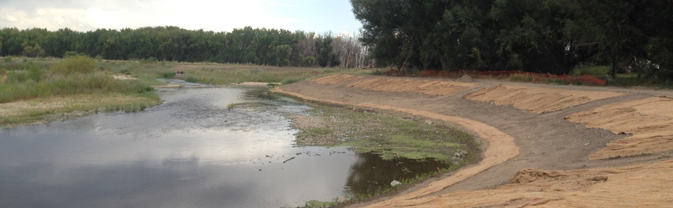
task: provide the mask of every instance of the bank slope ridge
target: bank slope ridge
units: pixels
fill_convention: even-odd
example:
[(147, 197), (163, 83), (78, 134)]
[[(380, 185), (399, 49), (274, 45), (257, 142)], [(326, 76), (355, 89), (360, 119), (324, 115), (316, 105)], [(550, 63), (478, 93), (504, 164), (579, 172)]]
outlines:
[(606, 105), (590, 110), (569, 115), (565, 117), (568, 121), (585, 124), (589, 128), (598, 128), (607, 130), (617, 134), (630, 134), (633, 136), (609, 142), (606, 148), (597, 151), (588, 156), (591, 159), (603, 159), (646, 154), (670, 150), (673, 150), (673, 98), (662, 96), (636, 100), (620, 103)]

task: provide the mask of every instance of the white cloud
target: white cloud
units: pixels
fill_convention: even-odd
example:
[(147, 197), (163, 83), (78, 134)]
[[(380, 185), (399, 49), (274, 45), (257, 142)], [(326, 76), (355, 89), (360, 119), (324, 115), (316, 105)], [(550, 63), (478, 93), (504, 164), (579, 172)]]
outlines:
[[(113, 1), (93, 0), (95, 1), (75, 1), (64, 4), (71, 5), (80, 5), (76, 7), (70, 7), (54, 3), (34, 4), (35, 2), (25, 2), (9, 1), (0, 10), (0, 27), (16, 27), (21, 29), (37, 27), (52, 30), (66, 27), (76, 30), (84, 31), (99, 28), (111, 28), (115, 29), (128, 28), (135, 28), (147, 26), (162, 26), (173, 25), (188, 29), (199, 29), (219, 31), (229, 31), (233, 28), (241, 28), (246, 26), (276, 28), (284, 28), (290, 23), (303, 21), (289, 17), (271, 16), (265, 9), (265, 0), (225, 1), (194, 0), (190, 1), (171, 0), (167, 1), (155, 0), (125, 2), (120, 4)], [(282, 4), (286, 6), (292, 6), (289, 4)]]
[(134, 0), (116, 1), (94, 0), (59, 0), (55, 1), (33, 0), (5, 0), (0, 7), (0, 27), (15, 27), (22, 29), (38, 27), (55, 30), (66, 27), (77, 31), (87, 31), (99, 28), (110, 28), (115, 29), (144, 27), (149, 26), (176, 26), (187, 29), (200, 29), (218, 31), (230, 31), (234, 28), (242, 28), (246, 26), (295, 30), (301, 29), (309, 31), (334, 29), (339, 32), (344, 25), (330, 22), (324, 18), (335, 18), (331, 16), (321, 16), (319, 12), (327, 9), (315, 3), (320, 1), (286, 0), (224, 0), (220, 1), (204, 0)]

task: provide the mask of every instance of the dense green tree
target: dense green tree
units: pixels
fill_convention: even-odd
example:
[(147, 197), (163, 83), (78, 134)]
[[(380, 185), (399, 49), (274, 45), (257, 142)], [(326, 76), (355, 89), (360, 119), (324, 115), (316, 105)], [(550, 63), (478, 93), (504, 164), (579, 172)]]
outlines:
[[(235, 29), (231, 33), (224, 32), (216, 33), (211, 31), (195, 30), (188, 30), (173, 26), (164, 27), (146, 27), (135, 29), (126, 28), (121, 30), (101, 29), (85, 32), (78, 32), (66, 28), (51, 32), (44, 29), (19, 30), (15, 28), (4, 28), (0, 30), (0, 51), (2, 55), (15, 55), (64, 57), (68, 54), (78, 54), (117, 60), (140, 59), (153, 59), (171, 61), (186, 61), (191, 62), (210, 61), (224, 63), (234, 63), (285, 66), (303, 66), (307, 63), (314, 67), (318, 60), (306, 62), (304, 57), (321, 57), (322, 66), (341, 66), (341, 60), (347, 60), (346, 55), (359, 56), (348, 63), (352, 67), (364, 65), (366, 53), (353, 54), (336, 51), (332, 45), (334, 37), (330, 34), (322, 35), (300, 31), (292, 32), (287, 30), (269, 29), (254, 29), (250, 27)], [(351, 43), (348, 47), (360, 49), (363, 45)], [(351, 50), (363, 51), (358, 49)]]
[(665, 0), (621, 0), (611, 1), (589, 0), (584, 1), (562, 0), (455, 0), (351, 0), (354, 14), (363, 24), (362, 41), (380, 66), (394, 66), (404, 69), (408, 68), (456, 70), (460, 69), (501, 70), (517, 69), (526, 71), (559, 74), (567, 74), (578, 64), (583, 62), (613, 65), (612, 76), (618, 71), (634, 69), (640, 73), (650, 73), (646, 76), (673, 77), (671, 70), (673, 57), (673, 4)]

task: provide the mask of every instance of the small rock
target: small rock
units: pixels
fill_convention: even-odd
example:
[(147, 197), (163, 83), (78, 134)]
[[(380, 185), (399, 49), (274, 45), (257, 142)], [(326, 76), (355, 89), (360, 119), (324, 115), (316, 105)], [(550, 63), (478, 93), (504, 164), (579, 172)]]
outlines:
[(595, 181), (597, 182), (602, 181), (604, 182), (608, 180), (608, 177), (606, 176), (595, 176), (588, 179), (590, 181)]
[(390, 183), (392, 187), (394, 187), (402, 184), (402, 183), (396, 180), (394, 180)]

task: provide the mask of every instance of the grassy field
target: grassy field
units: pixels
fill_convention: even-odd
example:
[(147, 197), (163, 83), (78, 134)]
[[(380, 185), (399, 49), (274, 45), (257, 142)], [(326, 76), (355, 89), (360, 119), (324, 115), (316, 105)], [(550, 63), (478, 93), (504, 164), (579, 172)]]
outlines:
[(368, 70), (339, 68), (309, 68), (287, 67), (264, 66), (242, 65), (188, 65), (190, 66), (177, 67), (174, 69), (186, 72), (183, 76), (185, 81), (217, 85), (225, 85), (246, 82), (254, 82), (277, 83), (288, 84), (310, 78), (330, 75), (340, 73), (360, 74), (372, 72)]
[[(4, 57), (0, 60), (0, 105), (4, 110), (0, 117), (0, 126), (4, 127), (46, 122), (78, 115), (101, 111), (138, 111), (160, 103), (160, 99), (152, 86), (165, 85), (156, 78), (178, 78), (186, 81), (217, 85), (226, 85), (244, 82), (262, 82), (278, 84), (286, 84), (310, 78), (340, 73), (370, 73), (370, 71), (356, 69), (324, 68), (303, 68), (203, 63), (182, 63), (147, 60), (124, 61), (96, 60), (83, 56), (76, 56), (63, 59), (46, 58)], [(123, 75), (133, 78), (125, 80), (115, 79), (112, 75)], [(176, 76), (176, 71), (186, 72)], [(12, 109), (11, 113), (6, 109)]]
[[(0, 63), (0, 114), (0, 126), (6, 127), (27, 124), (41, 123), (101, 111), (122, 111), (131, 112), (143, 110), (161, 102), (151, 85), (162, 84), (154, 79), (164, 72), (169, 71), (170, 65), (164, 65), (156, 63), (143, 64), (136, 62), (124, 62), (98, 61), (82, 56), (63, 59), (50, 59), (46, 58), (36, 59), (4, 57)], [(129, 74), (135, 74), (140, 79), (121, 80), (115, 79), (112, 75)]]

